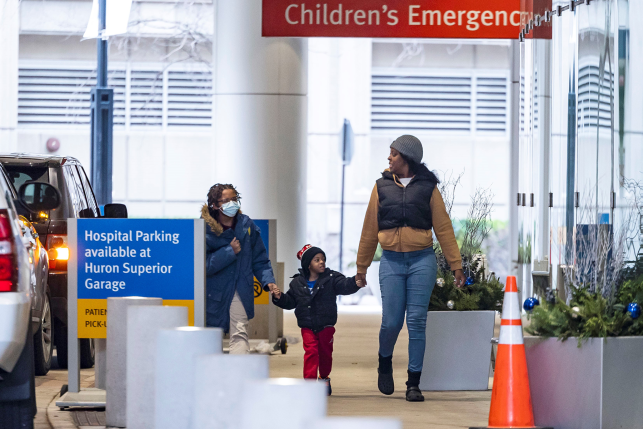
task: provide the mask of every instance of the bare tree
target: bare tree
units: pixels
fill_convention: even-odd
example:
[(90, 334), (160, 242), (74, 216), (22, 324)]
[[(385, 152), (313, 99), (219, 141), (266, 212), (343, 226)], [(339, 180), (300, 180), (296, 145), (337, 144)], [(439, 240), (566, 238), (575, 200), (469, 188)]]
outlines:
[[(151, 115), (155, 115), (153, 105), (161, 103), (164, 89), (164, 75), (167, 70), (179, 63), (190, 63), (199, 66), (200, 71), (194, 71), (192, 79), (196, 88), (202, 88), (204, 97), (211, 96), (212, 47), (214, 36), (207, 31), (211, 26), (212, 14), (202, 13), (205, 3), (201, 1), (189, 0), (176, 0), (166, 6), (172, 12), (150, 18), (137, 19), (135, 16), (128, 24), (128, 35), (110, 37), (109, 41), (112, 51), (116, 50), (127, 58), (137, 50), (156, 57), (155, 63), (161, 63), (162, 67), (145, 70), (146, 76), (137, 78), (150, 86), (144, 93), (145, 97), (129, 107), (134, 112), (140, 116), (149, 109)], [(95, 74), (88, 76), (84, 81), (79, 83), (72, 97), (69, 101), (68, 116), (71, 122), (86, 122), (86, 118), (82, 115), (87, 109), (75, 107), (77, 103), (87, 100), (89, 89), (95, 83)], [(120, 71), (109, 69), (108, 78), (110, 82)]]
[(569, 247), (562, 240), (557, 243), (560, 252), (565, 252), (569, 248), (573, 249), (572, 254), (572, 260), (565, 271), (565, 282), (567, 286), (567, 301), (572, 299), (572, 288), (584, 288), (593, 293), (599, 293), (611, 303), (616, 295), (618, 285), (621, 280), (626, 261), (627, 249), (627, 244), (635, 233), (639, 214), (637, 205), (632, 201), (621, 210), (621, 215), (618, 223), (606, 224), (597, 224), (600, 208), (595, 205), (595, 196), (590, 192), (582, 198), (582, 203), (576, 213), (577, 222), (573, 235), (573, 242)]
[(464, 234), (461, 251), (466, 260), (472, 261), (474, 255), (480, 253), (482, 243), (488, 235), (491, 228), (491, 220), (490, 216), (493, 206), (493, 202), (494, 194), (488, 189), (478, 188), (471, 198), (471, 202), (464, 225)]
[[(482, 244), (491, 229), (491, 219), (490, 215), (493, 208), (493, 201), (494, 195), (490, 189), (477, 188), (471, 199), (471, 203), (466, 218), (463, 223), (463, 235), (462, 244), (460, 249), (463, 259), (463, 269), (468, 273), (472, 271), (473, 265), (481, 260), (480, 255), (482, 252)], [(456, 190), (461, 182), (464, 172), (456, 175), (451, 172), (443, 172), (444, 178), (438, 186), (440, 192), (444, 201), (447, 213), (454, 223), (452, 212), (454, 203)], [(437, 242), (435, 249), (438, 256), (438, 262), (441, 270), (447, 270), (447, 265), (440, 245)]]
[(451, 216), (452, 209), (454, 204), (456, 187), (457, 188), (460, 184), (465, 171), (463, 171), (458, 175), (456, 177), (452, 170), (447, 172), (442, 172), (444, 178), (438, 185), (439, 192), (442, 196), (448, 215)]
[(129, 22), (130, 33), (129, 37), (118, 40), (117, 45), (120, 49), (132, 49), (144, 39), (150, 38), (140, 33), (141, 29), (148, 33), (156, 29), (161, 36), (153, 37), (152, 46), (159, 51), (159, 61), (166, 63), (168, 67), (175, 63), (189, 61), (203, 64), (208, 68), (213, 67), (210, 57), (213, 40), (213, 34), (209, 34), (203, 30), (209, 26), (205, 21), (213, 19), (212, 15), (200, 13), (204, 3), (192, 0), (176, 0), (171, 7), (175, 13), (168, 14), (161, 18), (134, 19)]

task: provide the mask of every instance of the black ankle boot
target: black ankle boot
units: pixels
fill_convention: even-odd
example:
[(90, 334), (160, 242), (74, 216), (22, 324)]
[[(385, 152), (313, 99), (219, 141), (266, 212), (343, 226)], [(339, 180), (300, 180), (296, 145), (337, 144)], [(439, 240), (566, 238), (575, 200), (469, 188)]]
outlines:
[(421, 376), (421, 372), (411, 372), (409, 369), (408, 376), (406, 396), (406, 400), (410, 402), (420, 402), (424, 401), (424, 397), (419, 387), (420, 380)]
[(378, 354), (379, 358), (378, 379), (378, 387), (381, 393), (386, 395), (390, 395), (394, 393), (394, 387), (392, 363), (392, 356), (388, 357), (383, 357)]

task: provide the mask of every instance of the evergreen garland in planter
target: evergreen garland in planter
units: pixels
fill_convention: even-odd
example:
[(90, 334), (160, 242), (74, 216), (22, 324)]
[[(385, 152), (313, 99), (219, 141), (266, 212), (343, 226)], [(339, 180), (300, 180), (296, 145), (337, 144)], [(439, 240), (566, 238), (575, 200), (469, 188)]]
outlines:
[[(568, 293), (565, 301), (555, 296), (552, 290), (547, 291), (547, 298), (540, 306), (536, 306), (530, 316), (531, 323), (525, 329), (529, 334), (546, 337), (555, 337), (563, 341), (571, 337), (578, 337), (578, 347), (585, 339), (625, 336), (643, 336), (643, 320), (640, 316), (643, 303), (643, 184), (625, 180), (625, 186), (633, 197), (622, 211), (620, 222), (615, 225), (585, 225), (585, 231), (577, 226), (574, 253), (574, 267), (565, 271), (565, 283)], [(626, 257), (632, 250), (627, 246), (635, 243), (636, 228), (640, 249), (635, 261), (626, 263)], [(591, 219), (598, 217), (589, 203), (581, 208), (579, 218)], [(572, 249), (564, 249), (561, 245), (561, 250), (571, 253)]]
[[(455, 287), (454, 277), (451, 271), (443, 268), (439, 268), (437, 277), (443, 279), (444, 284), (441, 288), (439, 284), (435, 286), (430, 300), (429, 311), (466, 311), (501, 310), (504, 294), (503, 290), (504, 286), (496, 276), (492, 273), (487, 276), (482, 268), (477, 261), (471, 264), (468, 275), (473, 280), (473, 284), (468, 284), (460, 288)], [(444, 261), (438, 265), (446, 264), (443, 254), (436, 254), (436, 257)], [(449, 308), (448, 302), (453, 301), (453, 308)]]
[(530, 317), (532, 323), (524, 329), (531, 335), (547, 337), (556, 337), (563, 341), (571, 337), (577, 337), (580, 346), (583, 340), (594, 337), (643, 336), (643, 319), (628, 311), (628, 306), (632, 303), (643, 304), (643, 275), (636, 278), (624, 281), (619, 288), (615, 299), (612, 303), (600, 293), (593, 293), (585, 288), (577, 288), (572, 290), (572, 298), (569, 305), (557, 298), (554, 302), (544, 302), (541, 306), (537, 306)]
[[(494, 273), (486, 274), (483, 266), (481, 245), (491, 229), (492, 225), (490, 217), (493, 206), (493, 194), (487, 189), (478, 188), (472, 197), (466, 219), (461, 222), (462, 227), (458, 232), (464, 273), (468, 280), (464, 286), (460, 288), (455, 287), (454, 277), (440, 246), (436, 243), (435, 250), (438, 267), (438, 281), (434, 287), (429, 306), (429, 311), (468, 311), (501, 310), (504, 296), (503, 285)], [(456, 177), (450, 175), (438, 185), (450, 218), (455, 195), (455, 191), (459, 184), (462, 174)]]

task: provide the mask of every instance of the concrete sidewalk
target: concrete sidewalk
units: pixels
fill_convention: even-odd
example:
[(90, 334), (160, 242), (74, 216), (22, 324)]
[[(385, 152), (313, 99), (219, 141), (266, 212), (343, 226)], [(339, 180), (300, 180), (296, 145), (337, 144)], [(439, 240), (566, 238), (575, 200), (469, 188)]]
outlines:
[[(72, 429), (76, 427), (69, 412), (61, 411), (55, 406), (55, 402), (59, 395), (61, 389), (67, 382), (67, 371), (58, 369), (55, 356), (52, 368), (46, 376), (40, 376), (36, 377), (36, 395), (38, 411), (34, 421), (34, 429), (48, 429), (52, 428), (65, 429)], [(81, 386), (85, 388), (94, 386), (94, 369), (81, 370)]]
[[(333, 394), (329, 399), (328, 414), (332, 416), (349, 416), (394, 417), (402, 420), (404, 429), (441, 429), (468, 428), (472, 426), (487, 426), (491, 392), (424, 392), (426, 401), (422, 403), (407, 403), (405, 398), (408, 357), (408, 334), (404, 326), (397, 343), (393, 360), (396, 391), (392, 396), (382, 395), (377, 388), (378, 338), (381, 314), (348, 314), (344, 313), (339, 315), (334, 344), (334, 361), (331, 375)], [(271, 360), (271, 377), (286, 377), (301, 378), (303, 369), (303, 347), (300, 343), (290, 347), (286, 355), (274, 356)], [(300, 333), (292, 312), (287, 312), (284, 318), (286, 335), (300, 337)]]
[[(328, 414), (334, 416), (396, 417), (402, 420), (404, 429), (441, 429), (468, 428), (472, 426), (485, 426), (487, 422), (491, 392), (425, 392), (426, 401), (422, 403), (407, 403), (405, 399), (408, 335), (405, 327), (399, 338), (393, 360), (396, 390), (392, 396), (384, 396), (377, 390), (377, 363), (378, 337), (381, 314), (350, 314), (342, 313), (339, 317), (335, 339), (333, 371), (331, 375), (333, 394), (329, 399)], [(304, 350), (301, 341), (296, 344), (291, 344), (286, 355), (273, 355), (270, 360), (270, 377), (302, 378)], [(53, 429), (71, 429), (75, 427), (101, 429), (105, 426), (76, 426), (72, 419), (72, 412), (58, 410), (53, 402), (49, 410)], [(293, 312), (286, 312), (284, 316), (284, 332), (286, 336), (301, 338)], [(76, 421), (100, 421), (101, 415), (91, 411), (79, 417)], [(55, 382), (62, 375), (53, 371), (52, 390), (41, 393), (43, 403), (47, 395), (56, 395)], [(86, 376), (84, 371), (83, 386), (93, 383), (93, 378)], [(284, 406), (284, 416), (288, 414), (287, 406)], [(37, 429), (45, 429), (50, 426), (37, 426)], [(66, 384), (66, 371), (63, 377)]]

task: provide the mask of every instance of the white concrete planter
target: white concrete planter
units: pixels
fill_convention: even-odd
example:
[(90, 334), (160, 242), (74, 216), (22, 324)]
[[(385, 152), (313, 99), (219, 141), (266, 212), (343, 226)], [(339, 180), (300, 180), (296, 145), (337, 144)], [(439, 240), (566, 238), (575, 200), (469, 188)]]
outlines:
[(559, 341), (555, 338), (525, 337), (526, 352), (532, 399), (536, 425), (545, 426), (552, 426), (558, 429), (592, 429), (637, 428), (643, 427), (643, 385), (640, 374), (640, 368), (643, 356), (643, 337), (594, 338), (584, 342), (579, 349), (576, 337), (563, 342)]
[(428, 315), (426, 335), (427, 342), (420, 388), (424, 390), (442, 391), (447, 390), (488, 390), (492, 346), (491, 341), (494, 331), (495, 311), (429, 311)]

